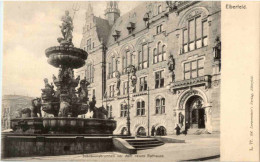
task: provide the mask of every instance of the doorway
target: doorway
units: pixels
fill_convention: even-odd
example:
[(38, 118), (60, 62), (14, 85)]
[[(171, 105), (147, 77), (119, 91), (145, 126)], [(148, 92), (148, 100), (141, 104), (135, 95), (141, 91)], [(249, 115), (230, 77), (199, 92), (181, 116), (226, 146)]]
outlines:
[(205, 110), (202, 106), (203, 102), (202, 98), (198, 96), (192, 96), (187, 100), (185, 108), (185, 125), (187, 129), (192, 128), (196, 128), (201, 129), (205, 128)]

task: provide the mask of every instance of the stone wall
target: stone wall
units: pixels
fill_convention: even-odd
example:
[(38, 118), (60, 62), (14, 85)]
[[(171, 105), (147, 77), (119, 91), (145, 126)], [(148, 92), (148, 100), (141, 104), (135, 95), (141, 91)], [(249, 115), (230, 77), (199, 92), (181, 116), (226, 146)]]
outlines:
[(62, 155), (77, 154), (81, 154), (110, 151), (113, 150), (113, 143), (111, 137), (94, 137), (72, 136), (57, 136), (53, 135), (47, 136), (22, 136), (8, 135), (2, 134), (2, 158), (9, 157), (35, 156), (43, 156)]

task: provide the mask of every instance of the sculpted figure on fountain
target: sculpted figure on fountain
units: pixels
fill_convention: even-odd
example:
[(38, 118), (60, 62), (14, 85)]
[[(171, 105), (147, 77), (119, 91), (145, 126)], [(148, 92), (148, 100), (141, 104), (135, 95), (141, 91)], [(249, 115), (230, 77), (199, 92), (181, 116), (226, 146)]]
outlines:
[(66, 10), (65, 13), (65, 15), (61, 17), (62, 25), (59, 27), (61, 28), (61, 32), (63, 36), (63, 38), (61, 38), (61, 37), (57, 39), (61, 46), (73, 46), (72, 40), (73, 36), (72, 37), (73, 25), (73, 21), (70, 15), (69, 16), (69, 11)]

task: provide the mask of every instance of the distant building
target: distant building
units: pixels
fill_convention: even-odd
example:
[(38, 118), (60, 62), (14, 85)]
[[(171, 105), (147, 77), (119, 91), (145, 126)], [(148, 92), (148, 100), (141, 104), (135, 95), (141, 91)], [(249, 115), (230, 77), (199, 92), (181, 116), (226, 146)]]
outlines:
[[(137, 68), (136, 76), (137, 78), (135, 88), (130, 90), (130, 113), (131, 131), (132, 135), (148, 135), (148, 130), (150, 135), (158, 135), (173, 134), (178, 123), (182, 130), (186, 127), (191, 132), (199, 130), (204, 130), (210, 132), (220, 132), (220, 74), (221, 70), (220, 61), (221, 44), (220, 40), (221, 30), (221, 7), (220, 2), (176, 1), (162, 2), (144, 2), (126, 14), (120, 16), (120, 10), (117, 1), (107, 2), (107, 7), (105, 11), (105, 19), (95, 16), (90, 4), (86, 13), (86, 24), (83, 28), (83, 37), (81, 43), (81, 48), (87, 51), (89, 55), (85, 66), (77, 71), (79, 75), (86, 78), (91, 83), (89, 87), (89, 98), (95, 95), (97, 99), (98, 106), (105, 105), (109, 111), (109, 117), (113, 117), (117, 122), (117, 127), (114, 134), (124, 134), (127, 129), (126, 123), (127, 109), (126, 111), (128, 81), (127, 68), (129, 65), (133, 65)], [(120, 82), (117, 81), (117, 74), (120, 74)]]
[(34, 98), (30, 97), (17, 95), (3, 95), (2, 98), (2, 130), (9, 129), (10, 129), (10, 119), (14, 117), (15, 113), (15, 111), (20, 110), (23, 108), (30, 108), (31, 106), (31, 100)]

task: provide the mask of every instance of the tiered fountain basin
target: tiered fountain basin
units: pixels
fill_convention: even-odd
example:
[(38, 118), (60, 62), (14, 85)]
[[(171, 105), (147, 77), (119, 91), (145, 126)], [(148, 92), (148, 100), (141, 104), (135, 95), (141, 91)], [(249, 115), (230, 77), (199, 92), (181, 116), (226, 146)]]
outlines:
[(24, 118), (19, 118), (11, 119), (11, 126), (14, 132), (6, 133), (2, 133), (2, 158), (11, 157), (34, 156), (66, 155), (73, 154), (91, 153), (98, 152), (105, 152), (114, 150), (113, 139), (116, 136), (112, 134), (117, 125), (115, 120), (105, 119), (86, 118), (66, 117), (52, 117), (48, 118), (32, 117), (26, 117)]
[(112, 135), (117, 125), (115, 120), (105, 119), (86, 118), (68, 117), (55, 117), (45, 118), (33, 117), (29, 117), (27, 118), (16, 118), (11, 120), (11, 127), (14, 131), (15, 133), (22, 134), (46, 134), (44, 133), (51, 134), (77, 134), (94, 135), (92, 134), (99, 135), (97, 134), (104, 135)]
[(46, 49), (45, 53), (48, 58), (48, 63), (58, 68), (61, 65), (65, 65), (74, 69), (80, 68), (81, 67), (85, 64), (85, 60), (86, 60), (88, 55), (87, 52), (79, 48), (71, 47), (56, 46)]
[(59, 117), (54, 117), (50, 118), (43, 118), (43, 127), (47, 129), (49, 133), (60, 134), (64, 133), (67, 134), (77, 134), (75, 133), (84, 134), (103, 134), (101, 135), (108, 134), (112, 134), (116, 127), (116, 121), (114, 120), (103, 119), (85, 118), (78, 118)]

